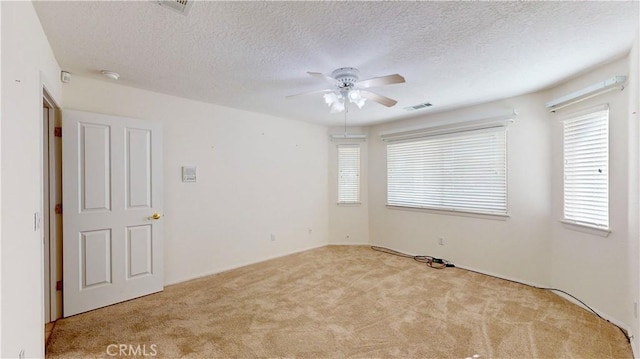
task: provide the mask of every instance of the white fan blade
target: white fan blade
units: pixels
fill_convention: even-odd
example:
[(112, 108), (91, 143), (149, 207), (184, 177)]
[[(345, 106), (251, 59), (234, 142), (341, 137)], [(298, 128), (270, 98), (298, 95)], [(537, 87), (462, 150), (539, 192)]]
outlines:
[(340, 83), (340, 82), (333, 78), (324, 74), (316, 72), (307, 72), (309, 75), (314, 77), (322, 79), (331, 83), (335, 85), (339, 85)]
[(362, 88), (366, 88), (399, 83), (405, 83), (405, 78), (398, 74), (394, 74), (380, 77), (373, 78), (357, 82), (357, 87)]
[(291, 95), (286, 96), (285, 98), (289, 99), (290, 98), (306, 95), (321, 93), (324, 93), (332, 91), (333, 90), (327, 89), (321, 89), (323, 90), (319, 90), (307, 92)]
[(360, 90), (360, 92), (361, 96), (366, 98), (372, 101), (374, 101), (387, 107), (391, 107), (395, 105), (397, 101), (392, 99), (372, 92), (365, 90)]

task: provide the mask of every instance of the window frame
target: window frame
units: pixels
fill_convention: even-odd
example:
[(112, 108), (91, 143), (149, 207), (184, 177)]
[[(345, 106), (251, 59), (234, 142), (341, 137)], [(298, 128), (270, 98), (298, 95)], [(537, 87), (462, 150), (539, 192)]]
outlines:
[[(566, 114), (560, 118), (562, 129), (562, 218), (560, 221), (565, 228), (605, 237), (611, 232), (611, 170), (610, 172), (611, 160), (610, 113), (608, 104), (601, 105)], [(566, 126), (568, 122), (587, 121), (599, 116), (606, 116), (605, 120), (606, 132), (606, 188), (606, 224), (590, 222), (586, 220), (576, 219), (575, 217), (567, 216), (567, 161)]]
[[(362, 150), (360, 144), (336, 144), (337, 158), (337, 204), (343, 206), (360, 205), (362, 200)], [(357, 149), (357, 169), (356, 173), (357, 179), (356, 192), (356, 198), (352, 200), (342, 200), (342, 191), (345, 190), (341, 180), (342, 164), (341, 157), (342, 149)]]
[[(424, 211), (441, 214), (447, 214), (480, 218), (505, 220), (509, 217), (508, 182), (508, 124), (513, 121), (509, 115), (508, 120), (499, 118), (460, 124), (452, 126), (428, 128), (418, 132), (414, 130), (406, 132), (406, 138), (394, 134), (386, 135), (391, 138), (387, 144), (387, 208), (420, 211)], [(439, 205), (429, 205), (425, 203), (432, 199), (417, 205), (397, 204), (390, 202), (390, 162), (389, 146), (402, 143), (433, 142), (443, 138), (450, 138), (453, 142), (462, 140), (464, 141), (451, 146), (450, 150), (457, 151), (468, 148), (469, 144), (479, 138), (486, 137), (487, 133), (496, 133), (505, 138), (496, 140), (496, 144), (500, 145), (500, 155), (504, 161), (499, 163), (505, 177), (500, 176), (504, 190), (496, 198), (503, 196), (504, 209), (493, 210), (488, 207), (474, 209), (472, 205), (454, 207), (449, 204)], [(455, 160), (455, 156), (449, 155), (447, 164), (442, 165), (437, 169), (443, 169), (452, 163), (460, 165), (462, 162), (450, 162)], [(477, 201), (478, 195), (471, 195), (469, 200)], [(438, 181), (447, 181), (447, 176), (443, 175)], [(473, 178), (473, 173), (467, 172), (468, 178)], [(458, 186), (453, 193), (461, 193)], [(424, 194), (416, 193), (417, 197)]]

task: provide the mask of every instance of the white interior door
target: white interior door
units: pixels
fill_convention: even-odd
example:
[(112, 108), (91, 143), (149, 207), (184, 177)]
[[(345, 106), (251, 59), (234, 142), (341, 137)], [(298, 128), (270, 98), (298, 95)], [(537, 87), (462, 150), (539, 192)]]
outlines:
[(130, 119), (91, 113), (65, 110), (63, 114), (63, 220), (64, 224), (63, 263), (63, 288), (65, 317), (163, 290), (162, 189), (162, 134), (160, 124), (149, 121)]

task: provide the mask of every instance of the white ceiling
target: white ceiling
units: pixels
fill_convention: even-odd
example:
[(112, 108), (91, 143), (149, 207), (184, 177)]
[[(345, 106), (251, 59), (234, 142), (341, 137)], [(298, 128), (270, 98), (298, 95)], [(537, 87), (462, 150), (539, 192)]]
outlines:
[[(150, 1), (108, 2), (47, 2), (34, 4), (61, 68), (74, 74), (99, 78), (99, 70), (108, 69), (121, 73), (120, 84), (270, 115), (336, 126), (344, 120), (343, 114), (330, 114), (320, 94), (285, 99), (286, 95), (326, 88), (325, 82), (307, 75), (307, 70), (329, 74), (338, 67), (358, 67), (363, 79), (397, 73), (406, 77), (407, 83), (374, 88), (376, 92), (399, 101), (392, 109), (369, 101), (361, 111), (352, 105), (347, 119), (351, 125), (363, 125), (415, 116), (540, 90), (628, 52), (638, 30), (639, 2), (199, 2), (194, 2), (188, 15), (184, 16)], [(430, 101), (434, 106), (429, 109), (409, 113), (402, 108)]]

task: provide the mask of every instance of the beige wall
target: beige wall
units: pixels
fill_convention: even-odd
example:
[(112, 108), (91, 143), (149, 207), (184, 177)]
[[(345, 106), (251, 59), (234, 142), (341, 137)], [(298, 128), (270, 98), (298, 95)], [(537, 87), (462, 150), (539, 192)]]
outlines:
[[(62, 85), (66, 108), (157, 121), (163, 124), (164, 139), (165, 261), (165, 283), (170, 284), (326, 244), (328, 235), (327, 160), (327, 142), (326, 127), (242, 111), (76, 76), (71, 83)], [(198, 182), (194, 183), (181, 183), (181, 167), (185, 165), (197, 165)], [(275, 241), (270, 240), (271, 233), (275, 235)]]
[(22, 349), (26, 357), (44, 357), (43, 345), (44, 305), (43, 282), (43, 243), (41, 230), (34, 230), (34, 213), (42, 213), (42, 166), (41, 162), (42, 140), (42, 90), (45, 85), (54, 101), (60, 102), (61, 94), (59, 78), (60, 71), (31, 2), (0, 2), (2, 29), (1, 40), (1, 67), (2, 79), (1, 108), (2, 128), (0, 141), (2, 170), (1, 177), (1, 238), (1, 322), (0, 357), (15, 358)]

